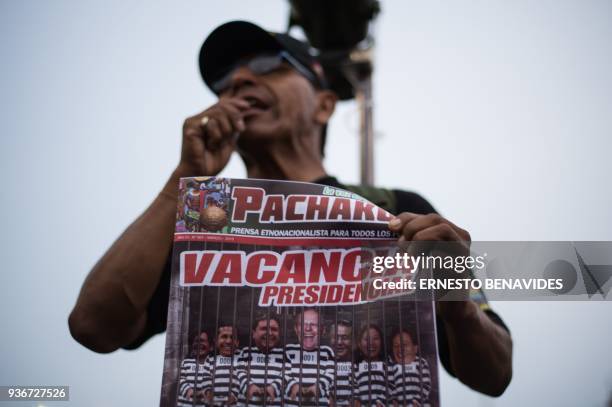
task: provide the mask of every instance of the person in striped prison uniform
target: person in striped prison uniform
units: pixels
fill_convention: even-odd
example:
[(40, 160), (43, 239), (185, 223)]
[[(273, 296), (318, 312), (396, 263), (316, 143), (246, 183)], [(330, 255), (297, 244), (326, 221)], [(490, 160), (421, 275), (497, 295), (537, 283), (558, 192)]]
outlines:
[(358, 338), (359, 339), (358, 346), (360, 355), (356, 373), (356, 391), (358, 399), (356, 405), (359, 406), (368, 406), (385, 407), (391, 400), (390, 395), (393, 394), (393, 383), (389, 380), (390, 374), (389, 367), (383, 357), (382, 351), (384, 338), (380, 328), (374, 324), (368, 324), (361, 329)]
[(194, 338), (190, 355), (181, 362), (177, 403), (179, 407), (193, 406), (193, 398), (201, 399), (204, 394), (197, 394), (195, 391), (197, 381), (201, 380), (204, 369), (204, 362), (209, 353), (211, 348), (207, 332), (202, 331), (194, 336)]
[(345, 319), (340, 319), (330, 326), (329, 339), (335, 354), (335, 373), (334, 386), (332, 396), (335, 405), (340, 406), (352, 406), (356, 397), (355, 388), (355, 367), (353, 353), (354, 353), (353, 338), (353, 326), (352, 321)]
[(294, 322), (294, 328), (299, 344), (290, 344), (285, 347), (285, 353), (288, 364), (285, 373), (286, 382), (285, 397), (285, 405), (292, 406), (326, 406), (330, 404), (330, 397), (334, 379), (334, 353), (329, 346), (320, 345), (320, 339), (321, 323), (319, 313), (315, 308), (306, 308), (296, 315)]
[(403, 329), (394, 333), (392, 337), (392, 354), (390, 358), (391, 368), (391, 375), (390, 380), (394, 385), (394, 390), (392, 396), (395, 405), (402, 406), (422, 406), (427, 405), (429, 395), (431, 388), (431, 378), (429, 366), (426, 360), (418, 355), (418, 348), (416, 336), (411, 330)]
[(238, 398), (239, 386), (238, 357), (236, 351), (239, 345), (237, 328), (231, 324), (222, 323), (218, 325), (217, 335), (215, 339), (216, 354), (210, 355), (205, 359), (203, 377), (201, 383), (197, 383), (196, 388), (204, 393), (206, 405), (222, 406), (235, 404)]
[(255, 346), (243, 348), (238, 358), (239, 376), (240, 380), (239, 405), (254, 405), (281, 406), (282, 402), (283, 376), (285, 365), (285, 358), (283, 349), (278, 346), (280, 342), (280, 324), (277, 316), (261, 313), (255, 317), (252, 327), (252, 338)]

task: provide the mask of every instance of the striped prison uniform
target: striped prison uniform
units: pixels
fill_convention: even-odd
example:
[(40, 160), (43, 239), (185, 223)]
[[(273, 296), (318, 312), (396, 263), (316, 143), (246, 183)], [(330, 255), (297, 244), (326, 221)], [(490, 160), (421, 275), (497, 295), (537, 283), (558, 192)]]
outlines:
[[(315, 350), (310, 351), (301, 349), (300, 344), (291, 344), (285, 346), (285, 352), (287, 363), (285, 370), (286, 387), (285, 392), (285, 405), (292, 406), (326, 406), (330, 404), (331, 393), (334, 380), (334, 354), (331, 348), (327, 346), (321, 346)], [(299, 393), (295, 399), (290, 399), (291, 386), (301, 384), (302, 388), (314, 385), (318, 388), (319, 399), (300, 397)]]
[(393, 392), (393, 383), (390, 379), (390, 366), (386, 363), (382, 361), (361, 361), (357, 367), (356, 378), (357, 396), (362, 406), (374, 406), (378, 404), (387, 405), (391, 400), (391, 396)]
[(239, 386), (240, 381), (238, 367), (238, 355), (231, 357), (219, 355), (209, 355), (204, 364), (204, 370), (203, 379), (201, 382), (201, 388), (204, 392), (209, 390), (213, 392), (213, 405), (218, 406), (227, 405), (231, 395), (236, 399), (238, 398)]
[(194, 358), (185, 358), (181, 363), (179, 377), (179, 384), (177, 402), (177, 406), (193, 406), (193, 400), (187, 398), (187, 394), (191, 389), (195, 395), (196, 383), (202, 381), (204, 370), (204, 363), (205, 359), (203, 356), (199, 361)]
[(335, 373), (334, 388), (332, 396), (335, 400), (335, 405), (342, 406), (352, 406), (354, 400), (357, 400), (357, 395), (355, 391), (355, 365), (350, 361), (335, 361)]
[(392, 374), (390, 380), (394, 383), (395, 387), (393, 394), (393, 399), (397, 401), (400, 405), (408, 404), (414, 400), (422, 405), (427, 402), (431, 388), (431, 379), (430, 370), (427, 362), (424, 358), (417, 357), (414, 361), (408, 364), (399, 364), (395, 363), (391, 366)]
[[(249, 386), (253, 384), (265, 389), (268, 386), (272, 386), (275, 391), (276, 398), (272, 400), (268, 398), (265, 401), (265, 406), (281, 406), (282, 399), (283, 379), (283, 373), (285, 361), (285, 356), (282, 348), (274, 348), (268, 353), (263, 353), (258, 347), (245, 347), (241, 352), (238, 358), (238, 364), (240, 383), (238, 405), (247, 405), (246, 395)], [(253, 399), (249, 400), (248, 405), (264, 405), (264, 397), (258, 397)]]

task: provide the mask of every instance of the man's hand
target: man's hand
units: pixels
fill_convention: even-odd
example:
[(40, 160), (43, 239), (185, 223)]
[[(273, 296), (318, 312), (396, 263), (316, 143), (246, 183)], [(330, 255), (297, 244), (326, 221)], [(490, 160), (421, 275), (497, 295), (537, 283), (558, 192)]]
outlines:
[(195, 399), (197, 403), (207, 402), (206, 401), (207, 396), (206, 396), (205, 392), (200, 390), (195, 393)]
[(179, 169), (183, 176), (217, 175), (227, 164), (232, 153), (235, 149), (238, 134), (246, 129), (241, 112), (249, 108), (249, 104), (244, 100), (235, 98), (222, 98), (214, 105), (200, 113), (185, 120), (183, 128), (183, 135), (181, 157)]
[(316, 398), (317, 396), (317, 386), (316, 384), (314, 385), (308, 386), (302, 389), (302, 396), (305, 398)]
[(205, 390), (203, 394), (202, 401), (204, 401), (206, 403), (212, 403), (214, 395), (212, 391), (213, 390)]
[(300, 387), (298, 384), (294, 384), (291, 388), (289, 394), (290, 399), (292, 400), (296, 400), (297, 398), (298, 393), (300, 389)]
[(305, 387), (301, 387), (299, 384), (294, 384), (291, 388), (289, 395), (292, 400), (296, 400), (298, 397), (298, 395), (301, 391), (301, 397), (308, 399), (317, 397), (317, 384)]
[(403, 212), (394, 218), (389, 223), (389, 228), (400, 235), (399, 242), (406, 241), (446, 241), (471, 242), (470, 233), (437, 214), (433, 214), (421, 215), (407, 212)]
[(248, 386), (247, 391), (247, 400), (251, 400), (255, 397), (262, 397), (264, 393), (263, 389), (255, 384), (252, 384)]
[[(507, 331), (493, 321), (467, 296), (468, 289), (458, 293), (460, 301), (437, 301), (437, 312), (445, 324), (452, 368), (458, 378), (473, 389), (494, 396), (499, 396), (504, 392), (512, 377), (512, 340)], [(429, 252), (436, 242), (449, 242), (440, 245), (453, 256), (469, 256), (471, 238), (468, 232), (437, 214), (419, 215), (411, 213), (402, 213), (389, 222), (389, 228), (400, 235), (398, 242), (409, 241), (419, 248), (418, 254), (424, 249)], [(450, 275), (449, 270), (443, 272)]]
[(187, 400), (192, 400), (193, 398), (194, 391), (193, 388), (189, 388), (186, 392), (185, 396)]
[[(417, 256), (423, 253), (439, 253), (443, 256), (464, 257), (470, 255), (470, 246), (471, 238), (469, 233), (441, 216), (437, 214), (422, 215), (406, 212), (400, 214), (389, 222), (389, 229), (399, 234), (398, 243), (409, 242), (408, 250), (413, 255)], [(434, 277), (442, 279), (451, 278), (466, 278), (465, 274), (449, 270), (434, 270)], [(465, 290), (454, 290), (449, 293), (452, 297), (446, 297), (446, 299), (463, 300), (467, 299), (469, 291)], [(448, 294), (442, 290), (436, 290), (435, 295), (439, 298)], [(439, 304), (450, 304), (449, 300)]]
[(266, 395), (269, 400), (274, 400), (276, 397), (276, 393), (274, 387), (270, 385), (268, 385), (265, 390), (266, 391)]

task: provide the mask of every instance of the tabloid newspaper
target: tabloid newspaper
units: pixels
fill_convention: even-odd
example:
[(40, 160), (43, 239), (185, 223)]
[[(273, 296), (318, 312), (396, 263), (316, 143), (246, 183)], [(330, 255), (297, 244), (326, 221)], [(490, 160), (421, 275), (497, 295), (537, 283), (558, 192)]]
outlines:
[(248, 405), (287, 406), (439, 406), (435, 315), (432, 301), (416, 301), (374, 290), (368, 279), (372, 254), (397, 241), (388, 229), (389, 213), (351, 192), (322, 185), (294, 182), (201, 177), (181, 179), (175, 231), (164, 371), (160, 406)]

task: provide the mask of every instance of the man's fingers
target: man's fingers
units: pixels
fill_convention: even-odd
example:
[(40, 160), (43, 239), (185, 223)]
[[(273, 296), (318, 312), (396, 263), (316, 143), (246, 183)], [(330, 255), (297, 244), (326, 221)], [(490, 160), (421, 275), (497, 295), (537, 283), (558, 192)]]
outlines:
[(238, 99), (228, 99), (213, 106), (199, 114), (187, 119), (185, 123), (184, 130), (197, 128), (201, 130), (205, 138), (211, 138), (214, 140), (213, 144), (218, 143), (222, 138), (226, 138), (230, 139), (235, 133), (245, 131), (245, 126), (241, 111), (246, 107), (248, 108), (249, 104), (242, 100)]
[(220, 103), (219, 108), (222, 109), (225, 114), (227, 119), (231, 124), (232, 128), (231, 132), (241, 132), (245, 130), (245, 126), (240, 108), (232, 104), (227, 103), (222, 105)]
[(206, 123), (205, 132), (205, 142), (207, 149), (214, 150), (218, 148), (221, 143), (223, 139), (223, 135), (216, 119), (212, 118)]
[(412, 213), (408, 212), (404, 212), (391, 219), (388, 226), (391, 231), (400, 232), (404, 225), (409, 221), (421, 215), (419, 215)]
[(186, 136), (190, 137), (201, 138), (203, 135), (203, 129), (201, 123), (201, 117), (191, 117), (186, 119), (183, 126), (183, 132)]
[[(434, 213), (425, 215), (420, 215), (406, 212), (400, 214), (389, 222), (389, 229), (401, 235), (398, 241), (429, 240), (455, 240), (470, 241), (470, 236), (468, 232), (458, 227), (451, 222), (439, 215)], [(448, 225), (441, 228), (433, 229), (441, 232), (440, 236), (434, 235), (428, 232), (426, 235), (419, 234), (419, 232), (437, 225)], [(448, 229), (455, 232), (451, 233)], [(428, 239), (423, 238), (425, 235)]]
[(310, 398), (316, 396), (316, 387), (314, 386), (309, 386), (305, 388), (304, 388), (302, 392), (302, 395), (305, 397)]
[(229, 98), (224, 100), (220, 101), (219, 105), (226, 110), (234, 127), (234, 131), (240, 132), (244, 131), (246, 127), (242, 117), (242, 112), (250, 108), (250, 104), (242, 99), (233, 98)]
[[(197, 116), (201, 127), (205, 135), (208, 136), (208, 132), (213, 121), (215, 122), (222, 134), (227, 136), (231, 134), (235, 131), (233, 122), (230, 116), (230, 113), (220, 105), (216, 105)], [(233, 107), (234, 111), (236, 111)]]
[(462, 240), (458, 234), (449, 224), (445, 223), (439, 223), (439, 224), (432, 226), (426, 228), (414, 233), (412, 240), (419, 241), (457, 241)]
[(436, 251), (441, 251), (444, 255), (457, 256), (464, 256), (469, 255), (470, 251), (469, 246), (469, 242), (462, 238), (458, 230), (448, 223), (439, 223), (439, 224), (423, 229), (414, 234), (413, 240), (410, 244), (410, 250), (422, 253)]
[(436, 214), (429, 214), (416, 217), (412, 219), (405, 223), (402, 229), (401, 233), (405, 240), (409, 241), (414, 240), (424, 240), (422, 239), (415, 239), (415, 235), (422, 230), (439, 224), (445, 222), (445, 219), (440, 216)]
[(290, 398), (294, 400), (296, 399), (300, 390), (299, 385), (295, 384), (292, 389), (290, 395), (291, 396)]
[(250, 103), (243, 99), (234, 97), (228, 97), (226, 98), (221, 98), (219, 102), (221, 104), (229, 104), (236, 107), (237, 109), (242, 110), (246, 110), (250, 107)]
[(247, 392), (249, 399), (253, 399), (252, 398), (260, 395), (260, 388), (254, 385), (250, 385), (249, 388), (248, 392)]
[(227, 136), (232, 134), (234, 130), (233, 125), (230, 119), (228, 114), (224, 112), (220, 113), (214, 117), (214, 121), (218, 124), (221, 131), (224, 137), (228, 137)]

